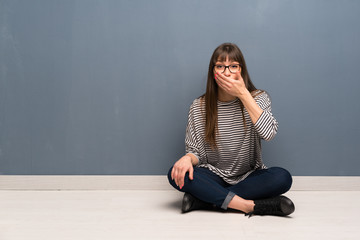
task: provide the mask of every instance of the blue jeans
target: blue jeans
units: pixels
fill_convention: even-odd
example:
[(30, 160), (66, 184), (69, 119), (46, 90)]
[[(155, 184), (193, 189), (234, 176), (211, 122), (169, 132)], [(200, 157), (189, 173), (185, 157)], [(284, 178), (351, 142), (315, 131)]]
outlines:
[(168, 179), (170, 184), (176, 189), (182, 192), (186, 192), (205, 202), (213, 204), (223, 209), (227, 209), (228, 205), (234, 196), (237, 195), (245, 199), (252, 200), (274, 197), (282, 194), (288, 191), (292, 184), (292, 175), (286, 170), (279, 167), (272, 167), (267, 169), (257, 170), (252, 173), (244, 180), (234, 185), (228, 184), (220, 177), (208, 169), (200, 167), (194, 167), (193, 180), (189, 180), (189, 173), (187, 172), (185, 176), (183, 188), (181, 190), (171, 178), (172, 166), (168, 173)]

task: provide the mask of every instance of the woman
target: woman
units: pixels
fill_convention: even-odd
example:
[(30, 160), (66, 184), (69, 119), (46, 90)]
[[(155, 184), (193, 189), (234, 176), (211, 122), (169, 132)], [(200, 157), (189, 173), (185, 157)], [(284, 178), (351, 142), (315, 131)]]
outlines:
[(186, 155), (180, 158), (169, 171), (168, 178), (171, 185), (176, 189), (185, 192), (181, 209), (183, 213), (196, 209), (215, 208), (226, 210), (228, 208), (239, 210), (250, 216), (254, 214), (259, 215), (274, 215), (285, 216), (291, 214), (295, 209), (294, 205), (290, 199), (281, 195), (290, 189), (292, 182), (292, 177), (287, 170), (277, 167), (268, 168), (262, 163), (261, 152), (261, 139), (268, 141), (274, 137), (277, 131), (278, 124), (271, 112), (271, 101), (269, 95), (264, 91), (256, 89), (249, 76), (244, 58), (240, 50), (234, 43), (224, 43), (216, 48), (210, 60), (206, 93), (193, 101), (189, 112), (185, 138), (186, 150)]

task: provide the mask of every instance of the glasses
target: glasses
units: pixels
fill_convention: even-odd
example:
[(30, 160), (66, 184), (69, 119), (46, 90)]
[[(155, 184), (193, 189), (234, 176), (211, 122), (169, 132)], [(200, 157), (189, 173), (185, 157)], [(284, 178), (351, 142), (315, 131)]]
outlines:
[(217, 72), (220, 71), (218, 72), (224, 73), (227, 67), (231, 73), (236, 73), (240, 71), (240, 64), (234, 64), (232, 65), (227, 66), (223, 65), (215, 65), (214, 68)]

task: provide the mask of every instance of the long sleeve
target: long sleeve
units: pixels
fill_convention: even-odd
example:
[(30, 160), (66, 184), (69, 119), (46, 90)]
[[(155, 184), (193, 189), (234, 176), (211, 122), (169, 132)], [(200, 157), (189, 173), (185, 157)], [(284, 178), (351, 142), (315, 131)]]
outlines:
[(263, 92), (255, 98), (255, 99), (257, 103), (263, 111), (263, 112), (257, 121), (254, 125), (254, 126), (256, 130), (259, 134), (261, 138), (267, 141), (269, 141), (274, 138), (277, 132), (278, 128), (278, 123), (274, 116), (272, 115), (271, 108), (271, 101), (269, 95), (265, 92)]
[(198, 158), (199, 162), (198, 164), (204, 163), (206, 160), (206, 154), (204, 146), (204, 141), (203, 137), (201, 137), (200, 131), (204, 128), (203, 121), (201, 114), (198, 107), (197, 108), (193, 105), (199, 104), (198, 99), (196, 99), (191, 106), (189, 112), (188, 117), (188, 121), (186, 129), (185, 142), (185, 152), (187, 153), (191, 153), (193, 154)]
[(259, 93), (255, 98), (256, 102), (263, 111), (261, 115), (254, 125), (246, 109), (245, 110), (245, 118), (246, 124), (243, 124), (240, 99), (237, 98), (232, 101), (225, 102), (217, 101), (218, 113), (218, 120), (217, 149), (212, 149), (210, 145), (205, 140), (205, 105), (201, 98), (195, 99), (190, 107), (188, 117), (188, 123), (186, 129), (185, 143), (186, 153), (191, 153), (197, 157), (199, 161), (198, 167), (203, 167), (208, 169), (221, 177), (225, 181), (230, 184), (236, 184), (244, 179), (250, 174), (257, 169), (263, 169), (267, 167), (262, 163), (261, 148), (261, 138), (268, 140), (272, 139), (275, 135), (277, 131), (277, 122), (271, 112), (271, 103), (270, 98), (266, 92)]

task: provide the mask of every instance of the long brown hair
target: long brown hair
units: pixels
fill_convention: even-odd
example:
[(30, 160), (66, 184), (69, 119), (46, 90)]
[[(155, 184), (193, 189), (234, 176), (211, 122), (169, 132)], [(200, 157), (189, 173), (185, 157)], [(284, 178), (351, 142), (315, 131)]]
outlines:
[[(218, 86), (216, 82), (215, 82), (213, 70), (215, 65), (217, 61), (226, 61), (227, 56), (230, 61), (235, 61), (239, 62), (241, 69), (241, 75), (244, 81), (246, 87), (252, 95), (256, 92), (256, 88), (252, 82), (249, 75), (246, 65), (245, 60), (241, 51), (238, 46), (232, 43), (223, 43), (215, 49), (210, 60), (208, 72), (207, 82), (206, 93), (199, 97), (201, 100), (205, 100), (205, 113), (206, 117), (205, 128), (205, 139), (210, 145), (212, 149), (217, 149), (216, 139), (216, 135), (218, 132), (218, 111), (217, 107), (218, 93)], [(242, 113), (242, 117), (246, 129), (246, 125), (244, 113), (244, 106), (240, 100), (240, 105)], [(255, 94), (258, 95), (259, 93)]]

